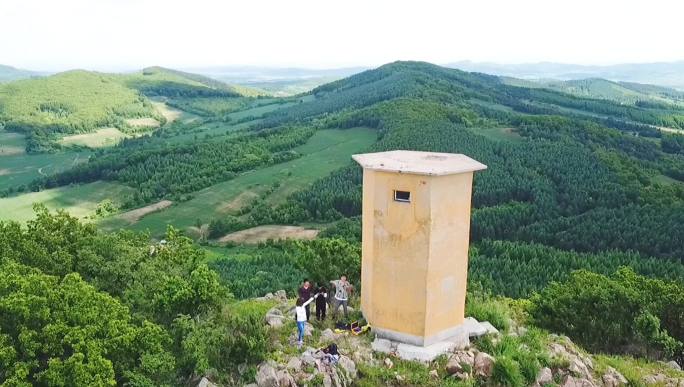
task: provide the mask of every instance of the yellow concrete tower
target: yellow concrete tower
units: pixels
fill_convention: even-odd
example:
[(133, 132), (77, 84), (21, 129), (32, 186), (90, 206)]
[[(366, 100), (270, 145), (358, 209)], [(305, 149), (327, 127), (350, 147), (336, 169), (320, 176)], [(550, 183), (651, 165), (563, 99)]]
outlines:
[(464, 320), (473, 173), (487, 167), (465, 155), (397, 150), (388, 152), (353, 155), (353, 159), (363, 167), (362, 263), (361, 308), (377, 337), (417, 346), (428, 346), (446, 339), (457, 333)]

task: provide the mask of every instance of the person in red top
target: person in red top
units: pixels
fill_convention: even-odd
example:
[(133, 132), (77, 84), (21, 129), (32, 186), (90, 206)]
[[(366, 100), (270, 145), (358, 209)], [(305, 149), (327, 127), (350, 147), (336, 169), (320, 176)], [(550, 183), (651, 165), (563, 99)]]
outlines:
[[(305, 279), (302, 286), (298, 289), (298, 294), (299, 298), (305, 300), (309, 300), (313, 295), (313, 289), (309, 280)], [(306, 315), (306, 321), (309, 321), (310, 313), (310, 309), (309, 304), (305, 305)]]

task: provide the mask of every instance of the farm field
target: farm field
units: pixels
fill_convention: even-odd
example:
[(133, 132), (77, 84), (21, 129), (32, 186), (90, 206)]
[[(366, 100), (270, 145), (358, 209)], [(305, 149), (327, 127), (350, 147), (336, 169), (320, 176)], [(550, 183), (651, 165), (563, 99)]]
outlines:
[(34, 217), (33, 204), (41, 203), (51, 210), (63, 209), (72, 215), (81, 218), (92, 214), (101, 201), (109, 199), (118, 205), (121, 198), (132, 192), (132, 188), (119, 184), (101, 181), (87, 184), (68, 186), (23, 194), (18, 196), (4, 198), (0, 198), (0, 220), (12, 220), (23, 222)]
[(27, 184), (39, 177), (66, 170), (79, 163), (84, 162), (88, 159), (90, 152), (86, 151), (67, 151), (69, 152), (33, 154), (16, 154), (4, 156), (0, 156), (0, 190)]
[(61, 145), (68, 146), (76, 145), (77, 146), (83, 146), (91, 148), (97, 148), (116, 145), (121, 140), (128, 137), (127, 135), (116, 128), (102, 128), (93, 132), (73, 135), (63, 137), (59, 142)]
[(136, 223), (131, 224), (120, 215), (104, 219), (98, 223), (104, 228), (111, 230), (124, 227), (139, 230), (148, 230), (154, 235), (160, 235), (165, 231), (167, 223), (184, 230), (194, 226), (198, 219), (205, 224), (219, 211), (223, 209), (242, 193), (248, 191), (260, 191), (278, 181), (281, 186), (268, 197), (269, 202), (276, 203), (280, 200), (284, 200), (287, 195), (349, 163), (353, 153), (361, 152), (376, 140), (376, 132), (366, 128), (354, 128), (343, 130), (320, 130), (305, 144), (295, 149), (304, 155), (297, 159), (249, 172), (231, 180), (211, 186), (196, 193), (193, 199), (182, 203), (178, 203), (163, 210), (145, 216)]

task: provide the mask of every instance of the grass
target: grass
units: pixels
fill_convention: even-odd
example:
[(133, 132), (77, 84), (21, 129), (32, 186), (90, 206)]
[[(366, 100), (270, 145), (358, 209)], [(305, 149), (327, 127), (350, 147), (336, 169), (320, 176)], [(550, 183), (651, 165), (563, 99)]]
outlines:
[(106, 199), (110, 199), (116, 204), (120, 204), (120, 199), (133, 191), (130, 187), (108, 182), (96, 182), (87, 184), (63, 187), (24, 194), (17, 196), (0, 199), (0, 208), (4, 209), (0, 213), (0, 220), (13, 220), (22, 222), (32, 218), (34, 214), (32, 207), (34, 203), (44, 203), (49, 210), (64, 209), (72, 215), (81, 218), (92, 214), (100, 202)]
[(67, 146), (77, 145), (75, 146), (83, 146), (91, 148), (97, 148), (115, 145), (123, 139), (129, 137), (117, 128), (102, 128), (90, 133), (78, 134), (64, 137), (58, 142), (62, 145)]
[[(185, 230), (195, 225), (197, 219), (207, 224), (224, 206), (244, 191), (270, 185), (277, 181), (281, 183), (279, 188), (268, 199), (274, 202), (285, 195), (314, 181), (349, 163), (351, 154), (364, 150), (376, 140), (376, 133), (372, 130), (364, 127), (344, 130), (323, 130), (316, 133), (307, 143), (295, 149), (304, 154), (300, 158), (283, 163), (248, 172), (234, 179), (220, 183), (197, 192), (191, 200), (176, 204), (162, 211), (148, 215), (129, 227), (138, 230), (148, 230), (154, 235), (161, 235), (165, 230), (168, 223), (178, 228)], [(106, 229), (115, 229), (127, 227), (124, 220), (115, 216), (101, 221), (101, 226)]]
[(25, 184), (29, 183), (33, 180), (42, 176), (51, 174), (65, 170), (80, 162), (85, 162), (91, 153), (87, 151), (74, 152), (76, 151), (68, 151), (68, 152), (36, 154), (19, 154), (4, 156), (0, 157), (0, 191)]
[(24, 154), (26, 145), (25, 136), (19, 133), (9, 132), (0, 129), (0, 157)]

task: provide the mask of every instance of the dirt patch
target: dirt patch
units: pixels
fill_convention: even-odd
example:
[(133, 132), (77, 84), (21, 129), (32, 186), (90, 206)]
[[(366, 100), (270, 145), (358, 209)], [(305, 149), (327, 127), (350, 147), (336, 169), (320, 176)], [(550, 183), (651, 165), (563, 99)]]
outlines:
[(259, 196), (258, 194), (252, 191), (244, 191), (236, 197), (230, 201), (221, 205), (217, 208), (218, 212), (223, 213), (232, 213), (236, 212), (242, 208), (252, 200)]
[(128, 119), (125, 120), (126, 123), (134, 127), (147, 127), (151, 128), (160, 126), (160, 124), (156, 119), (147, 117), (146, 118), (142, 118)]
[(675, 128), (663, 127), (658, 127), (658, 129), (664, 132), (673, 133), (684, 134), (684, 130)]
[(266, 241), (270, 239), (276, 240), (281, 239), (299, 239), (310, 240), (316, 238), (320, 230), (311, 229), (307, 229), (297, 226), (266, 225), (252, 228), (228, 234), (218, 240), (223, 243), (229, 242), (254, 244)]
[(131, 223), (135, 223), (142, 218), (147, 215), (154, 212), (159, 211), (170, 206), (173, 202), (169, 200), (162, 200), (162, 201), (143, 207), (133, 210), (125, 212), (119, 215), (120, 218), (125, 220)]
[(13, 172), (9, 169), (3, 168), (0, 168), (0, 176), (7, 175), (11, 174)]
[(0, 156), (7, 156), (24, 154), (25, 152), (25, 148), (20, 147), (16, 146), (0, 146)]
[(163, 102), (151, 102), (155, 108), (166, 120), (167, 124), (172, 122), (179, 118), (183, 114), (179, 111), (171, 108)]

